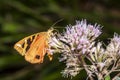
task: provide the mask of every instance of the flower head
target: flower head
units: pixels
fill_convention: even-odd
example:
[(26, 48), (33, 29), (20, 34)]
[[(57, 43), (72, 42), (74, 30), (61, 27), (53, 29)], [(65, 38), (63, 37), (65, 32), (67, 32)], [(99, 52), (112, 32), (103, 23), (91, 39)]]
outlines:
[(106, 53), (107, 53), (109, 57), (113, 58), (113, 60), (117, 60), (115, 59), (120, 58), (120, 36), (119, 35), (115, 33), (113, 38), (111, 40), (106, 49)]
[(71, 25), (67, 26), (65, 32), (64, 32), (61, 34), (57, 34), (57, 36), (55, 36), (51, 37), (50, 41), (49, 42), (50, 47), (51, 47), (50, 51), (53, 53), (62, 53), (61, 56), (60, 61), (64, 61), (66, 62), (66, 66), (65, 70), (62, 71), (63, 75), (74, 76), (78, 74), (81, 69), (81, 55), (83, 55), (87, 54), (93, 45), (94, 44), (94, 40), (101, 34), (101, 29), (98, 24), (97, 26), (95, 23), (95, 25), (87, 24), (86, 20), (81, 20), (83, 21), (78, 21), (77, 20), (76, 25), (72, 26)]

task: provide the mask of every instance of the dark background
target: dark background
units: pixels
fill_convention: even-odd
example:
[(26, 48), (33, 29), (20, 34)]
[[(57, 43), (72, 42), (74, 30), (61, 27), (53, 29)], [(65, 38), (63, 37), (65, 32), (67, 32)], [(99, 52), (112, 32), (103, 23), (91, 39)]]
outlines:
[[(54, 60), (49, 62), (47, 56), (43, 64), (36, 64), (34, 65), (29, 63), (24, 60), (24, 57), (20, 56), (17, 51), (13, 49), (13, 45), (18, 41), (26, 36), (27, 36), (34, 33), (43, 31), (47, 31), (53, 24), (61, 19), (64, 19), (56, 24), (56, 25), (52, 26), (60, 30), (64, 29), (60, 27), (65, 27), (69, 24), (75, 25), (75, 20), (78, 20), (87, 19), (88, 23), (94, 24), (97, 23), (104, 27), (102, 28), (103, 34), (99, 37), (100, 41), (108, 42), (106, 38), (109, 38), (113, 36), (114, 32), (120, 34), (120, 0), (0, 0), (0, 80), (71, 80), (70, 78), (63, 78), (61, 73), (60, 72), (65, 68), (65, 64), (63, 63), (59, 63), (58, 58), (61, 55), (59, 54), (54, 55)], [(82, 72), (74, 78), (72, 80), (85, 80), (86, 76), (83, 70)]]

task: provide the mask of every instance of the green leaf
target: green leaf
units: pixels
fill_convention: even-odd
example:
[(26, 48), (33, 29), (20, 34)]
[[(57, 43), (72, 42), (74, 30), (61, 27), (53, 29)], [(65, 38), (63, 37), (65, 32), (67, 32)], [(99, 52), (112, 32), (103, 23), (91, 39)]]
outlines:
[(111, 80), (110, 77), (110, 75), (109, 75), (105, 77), (105, 80)]

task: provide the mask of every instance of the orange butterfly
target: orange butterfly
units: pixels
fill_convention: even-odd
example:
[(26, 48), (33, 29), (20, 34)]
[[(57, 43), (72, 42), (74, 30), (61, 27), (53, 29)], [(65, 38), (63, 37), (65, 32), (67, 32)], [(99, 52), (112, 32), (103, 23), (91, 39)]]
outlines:
[(34, 34), (30, 36), (26, 37), (15, 44), (14, 47), (22, 56), (25, 56), (26, 61), (30, 62), (31, 63), (42, 63), (44, 59), (45, 54), (47, 54), (50, 60), (52, 60), (52, 56), (50, 52), (48, 50), (49, 46), (48, 41), (53, 33), (51, 32), (53, 32), (53, 28), (51, 29), (50, 29), (46, 32), (42, 32)]

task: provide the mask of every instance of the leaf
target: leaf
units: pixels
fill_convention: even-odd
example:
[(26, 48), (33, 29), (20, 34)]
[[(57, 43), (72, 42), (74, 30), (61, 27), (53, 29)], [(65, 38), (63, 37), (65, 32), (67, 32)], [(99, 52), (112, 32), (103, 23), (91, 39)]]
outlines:
[(110, 75), (109, 75), (105, 77), (105, 80), (111, 80), (110, 77)]

